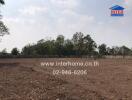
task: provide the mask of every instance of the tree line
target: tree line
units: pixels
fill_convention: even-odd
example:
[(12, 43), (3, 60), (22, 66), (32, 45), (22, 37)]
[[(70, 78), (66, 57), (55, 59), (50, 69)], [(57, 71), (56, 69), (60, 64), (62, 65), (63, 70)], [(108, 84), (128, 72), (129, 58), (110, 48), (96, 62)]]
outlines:
[(7, 53), (6, 50), (3, 50), (0, 54), (1, 57), (7, 56), (10, 57), (87, 57), (91, 58), (95, 57), (95, 58), (99, 57), (112, 56), (124, 56), (122, 57), (128, 56), (132, 56), (132, 49), (129, 48), (125, 46), (118, 47), (118, 46), (109, 47), (105, 44), (102, 44), (98, 46), (96, 42), (92, 39), (90, 35), (85, 35), (81, 32), (77, 32), (73, 35), (72, 39), (64, 39), (66, 38), (62, 35), (58, 35), (56, 39), (45, 40), (43, 39), (39, 40), (37, 43), (33, 44), (29, 44), (23, 47), (21, 51), (21, 53), (17, 48), (13, 48), (11, 52), (12, 53)]

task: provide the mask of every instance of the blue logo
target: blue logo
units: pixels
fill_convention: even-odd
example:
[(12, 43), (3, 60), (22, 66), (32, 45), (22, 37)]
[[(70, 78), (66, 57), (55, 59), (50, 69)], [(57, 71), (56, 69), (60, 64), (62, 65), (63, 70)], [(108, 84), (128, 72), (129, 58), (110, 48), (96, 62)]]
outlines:
[(118, 5), (116, 5), (110, 8), (111, 10), (111, 16), (124, 16), (124, 9), (126, 9)]

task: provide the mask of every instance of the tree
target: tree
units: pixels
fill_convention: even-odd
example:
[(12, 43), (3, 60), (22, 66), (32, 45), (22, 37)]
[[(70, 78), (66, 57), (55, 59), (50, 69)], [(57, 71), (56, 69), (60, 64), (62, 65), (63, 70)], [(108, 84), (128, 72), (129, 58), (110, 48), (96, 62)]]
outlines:
[(6, 49), (4, 49), (1, 51), (1, 55), (4, 56), (8, 54)]
[(106, 48), (107, 52), (107, 55), (111, 55), (111, 48), (109, 47)]
[(90, 36), (91, 35), (86, 35), (83, 39), (84, 44), (83, 47), (83, 54), (86, 55), (92, 56), (94, 53), (97, 46), (95, 42)]
[(11, 54), (16, 56), (19, 55), (19, 50), (17, 48), (13, 48), (11, 52)]
[(116, 46), (115, 46), (111, 49), (113, 49), (113, 54), (111, 54), (115, 56), (120, 55), (120, 47)]
[(9, 34), (9, 29), (8, 31), (7, 25), (6, 27), (2, 21), (0, 21), (0, 36), (4, 36), (5, 34)]
[(36, 53), (39, 55), (54, 55), (55, 53), (54, 47), (55, 48), (54, 44), (55, 44), (54, 40), (50, 40), (44, 41), (45, 40), (41, 40), (39, 41), (38, 42), (36, 46), (35, 45)]
[(31, 56), (36, 55), (36, 52), (35, 45), (29, 45), (31, 44), (27, 45), (26, 46), (22, 48), (22, 50), (21, 54), (25, 56)]
[(46, 40), (42, 39), (40, 40), (39, 40), (35, 46), (35, 48), (34, 48), (38, 56), (39, 55), (46, 55), (47, 51), (47, 47), (46, 46), (45, 41)]
[(57, 36), (55, 43), (55, 49), (56, 53), (58, 56), (62, 56), (63, 54), (64, 41), (64, 36), (62, 35), (58, 35), (60, 36)]
[(96, 51), (94, 50), (98, 47), (97, 46), (95, 42), (90, 36), (90, 35), (83, 36), (85, 35), (81, 32), (76, 32), (73, 36), (72, 40), (74, 45), (74, 51), (75, 51), (77, 56), (83, 55), (90, 56), (90, 57), (94, 55)]
[(123, 55), (123, 59), (126, 55), (131, 55), (132, 52), (131, 49), (127, 48), (129, 47), (123, 46), (121, 48), (120, 46), (120, 50), (122, 57)]
[(4, 0), (0, 0), (0, 4), (4, 5), (5, 4)]
[(81, 55), (83, 51), (82, 50), (83, 44), (83, 40), (84, 36), (82, 32), (76, 32), (73, 36), (72, 40), (74, 45), (74, 50), (77, 56), (80, 56)]
[[(9, 31), (6, 25), (3, 25), (5, 24), (1, 21), (1, 17), (0, 20), (0, 36), (4, 36), (5, 34), (9, 34)], [(0, 0), (0, 5), (4, 5), (5, 4), (4, 0)], [(1, 15), (0, 14), (0, 16), (1, 16)]]
[(106, 44), (102, 44), (98, 47), (99, 53), (102, 57), (103, 56), (107, 54), (107, 48)]
[(63, 55), (66, 56), (71, 56), (75, 55), (74, 50), (73, 51), (74, 47), (73, 42), (72, 41), (68, 39), (69, 40), (65, 40), (64, 44), (64, 48)]

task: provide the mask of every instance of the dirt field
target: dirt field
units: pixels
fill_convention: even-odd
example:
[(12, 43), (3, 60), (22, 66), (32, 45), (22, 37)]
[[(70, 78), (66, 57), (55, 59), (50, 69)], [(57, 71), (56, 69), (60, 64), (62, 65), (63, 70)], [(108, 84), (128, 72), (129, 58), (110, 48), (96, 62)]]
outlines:
[[(79, 66), (81, 67), (73, 66), (47, 66), (41, 65), (42, 62), (69, 61), (89, 62), (93, 62), (93, 60), (83, 59), (73, 59), (69, 58), (61, 59), (55, 59), (51, 58), (53, 59), (0, 59), (0, 100), (132, 100), (132, 59), (105, 59), (97, 60), (95, 61), (99, 62), (99, 66)], [(87, 74), (82, 75), (70, 74), (62, 74), (62, 73), (55, 75), (53, 73), (54, 70), (61, 70), (59, 71), (66, 70), (73, 70), (71, 71), (78, 70), (87, 70)]]

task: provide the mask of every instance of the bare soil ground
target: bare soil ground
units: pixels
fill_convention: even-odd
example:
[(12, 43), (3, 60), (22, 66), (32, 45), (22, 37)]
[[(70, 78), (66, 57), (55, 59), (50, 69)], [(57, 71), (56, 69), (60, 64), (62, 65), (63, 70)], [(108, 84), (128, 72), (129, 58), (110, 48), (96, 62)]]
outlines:
[[(42, 66), (40, 64), (41, 62), (70, 61), (79, 61), (83, 62), (88, 61), (93, 61), (88, 59), (67, 58), (61, 59), (63, 58), (57, 59), (53, 58), (49, 59), (48, 58), (46, 59), (0, 59), (0, 100), (132, 100), (132, 59), (103, 59), (97, 60), (100, 64), (99, 66), (75, 67), (69, 67), (71, 66), (66, 67)], [(63, 69), (67, 70), (72, 69), (72, 70), (77, 69), (81, 69), (87, 70), (87, 75), (53, 75), (52, 71), (56, 69)]]

